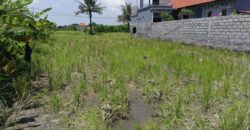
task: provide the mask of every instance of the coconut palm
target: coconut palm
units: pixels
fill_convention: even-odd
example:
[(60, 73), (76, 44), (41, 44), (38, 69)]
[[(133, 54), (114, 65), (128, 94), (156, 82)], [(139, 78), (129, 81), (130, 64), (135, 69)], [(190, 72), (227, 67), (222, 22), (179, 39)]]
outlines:
[(125, 5), (121, 5), (122, 14), (118, 16), (118, 21), (124, 23), (128, 25), (128, 30), (130, 26), (129, 22), (130, 22), (133, 9), (133, 7), (132, 3), (126, 2)]
[(79, 8), (79, 11), (76, 12), (76, 15), (83, 14), (87, 14), (89, 15), (90, 25), (89, 23), (90, 27), (90, 34), (93, 34), (92, 23), (92, 19), (93, 13), (103, 14), (102, 13), (102, 12), (104, 8), (103, 6), (102, 8), (100, 3), (97, 3), (97, 0), (83, 0), (83, 2), (79, 1), (79, 5), (80, 4), (78, 8)]

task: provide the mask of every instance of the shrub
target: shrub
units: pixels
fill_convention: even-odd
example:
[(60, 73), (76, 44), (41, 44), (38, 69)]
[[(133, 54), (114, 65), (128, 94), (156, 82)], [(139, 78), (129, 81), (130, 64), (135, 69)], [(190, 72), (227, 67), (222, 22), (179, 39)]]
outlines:
[(162, 20), (165, 21), (169, 21), (174, 20), (174, 17), (167, 12), (165, 12), (161, 14)]
[(181, 9), (181, 10), (178, 16), (181, 18), (185, 18), (184, 19), (188, 18), (192, 15), (194, 15), (194, 12), (192, 10), (188, 9)]

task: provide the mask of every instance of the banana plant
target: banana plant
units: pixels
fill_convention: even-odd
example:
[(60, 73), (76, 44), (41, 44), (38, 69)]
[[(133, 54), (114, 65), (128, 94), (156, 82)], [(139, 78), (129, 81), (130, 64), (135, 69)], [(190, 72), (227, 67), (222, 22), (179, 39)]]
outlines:
[[(27, 7), (27, 5), (31, 4), (33, 0), (18, 0), (14, 1), (10, 0), (2, 0), (0, 3), (0, 51), (1, 49), (0, 58), (0, 73), (12, 74), (16, 72), (16, 65), (15, 61), (24, 57), (24, 50), (25, 44), (27, 47), (27, 43), (31, 42), (32, 38), (33, 39), (43, 40), (47, 38), (51, 32), (51, 31), (55, 26), (55, 24), (46, 19), (48, 18), (47, 14), (45, 18), (40, 17), (52, 9), (50, 8), (46, 9), (33, 15), (30, 12)], [(0, 77), (2, 77), (1, 74)]]

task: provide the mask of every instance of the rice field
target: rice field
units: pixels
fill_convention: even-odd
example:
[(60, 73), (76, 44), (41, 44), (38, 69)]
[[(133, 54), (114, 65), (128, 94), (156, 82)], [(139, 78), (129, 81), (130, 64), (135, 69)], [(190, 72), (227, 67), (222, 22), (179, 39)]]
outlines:
[(34, 46), (33, 61), (33, 75), (39, 75), (43, 77), (48, 77), (47, 81), (41, 83), (45, 86), (40, 93), (40, 97), (37, 99), (42, 105), (45, 114), (55, 115), (57, 122), (53, 129), (106, 130), (110, 129), (133, 130), (242, 130), (250, 129), (250, 55), (245, 52), (233, 52), (221, 49), (211, 49), (203, 47), (193, 46), (188, 46), (173, 42), (139, 38), (135, 38), (125, 33), (108, 33), (91, 36), (80, 32), (56, 32), (47, 43), (42, 43), (37, 42)]

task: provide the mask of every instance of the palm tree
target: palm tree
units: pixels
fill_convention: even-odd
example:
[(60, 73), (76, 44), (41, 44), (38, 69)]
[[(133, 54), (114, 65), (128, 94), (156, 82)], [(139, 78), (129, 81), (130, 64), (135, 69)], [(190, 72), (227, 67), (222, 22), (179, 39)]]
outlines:
[(132, 3), (126, 2), (125, 5), (121, 5), (122, 14), (118, 16), (118, 21), (124, 23), (128, 25), (128, 30), (130, 27), (129, 21), (130, 22), (133, 9), (133, 7)]
[(83, 0), (83, 2), (80, 2), (79, 0), (79, 4), (80, 4), (78, 8), (79, 8), (79, 11), (76, 12), (76, 15), (83, 14), (87, 14), (89, 15), (90, 25), (89, 23), (90, 27), (90, 34), (93, 34), (92, 23), (92, 19), (93, 13), (103, 14), (102, 13), (102, 12), (104, 8), (100, 6), (102, 5), (99, 3), (97, 3), (97, 0)]

